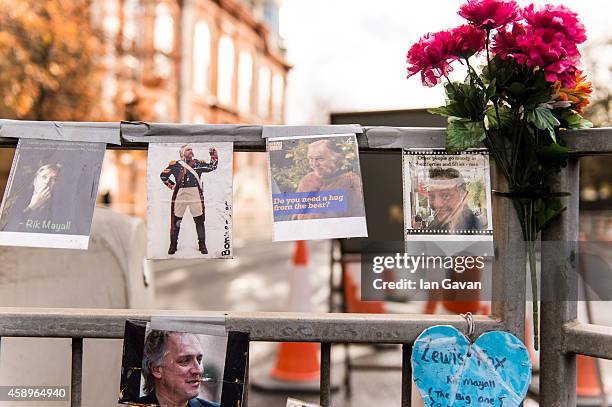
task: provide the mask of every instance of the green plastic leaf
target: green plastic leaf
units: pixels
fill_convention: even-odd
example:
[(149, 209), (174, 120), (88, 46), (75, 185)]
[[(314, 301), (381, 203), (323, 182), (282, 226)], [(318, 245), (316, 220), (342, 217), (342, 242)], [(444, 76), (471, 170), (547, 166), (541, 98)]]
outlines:
[[(471, 121), (480, 121), (484, 117), (487, 100), (484, 90), (477, 86), (470, 83), (453, 82), (446, 85), (447, 101), (445, 114), (451, 116), (468, 119)], [(442, 114), (437, 111), (438, 114)]]
[(556, 142), (555, 127), (560, 125), (560, 122), (553, 115), (551, 110), (545, 107), (538, 107), (533, 110), (528, 112), (527, 117), (529, 121), (535, 125), (538, 129), (543, 130), (548, 130), (550, 134), (553, 141)]
[(582, 129), (589, 128), (593, 127), (593, 123), (588, 120), (584, 119), (580, 114), (570, 111), (564, 111), (561, 117), (562, 124), (565, 128), (570, 129)]
[[(507, 106), (501, 105), (498, 108), (499, 117), (501, 122), (501, 128), (508, 128), (514, 125), (514, 118), (510, 109)], [(489, 107), (486, 112), (489, 124), (489, 129), (498, 129), (500, 128), (497, 122), (497, 115), (494, 107)]]
[(497, 89), (496, 85), (497, 81), (496, 77), (495, 79), (494, 77), (489, 84), (486, 90), (486, 95), (487, 99), (490, 99), (494, 96)]
[(441, 106), (439, 107), (426, 110), (430, 113), (445, 116), (454, 116), (453, 112), (446, 106)]
[(548, 223), (556, 218), (561, 215), (566, 208), (561, 202), (559, 198), (545, 198), (537, 201), (536, 205), (535, 212), (537, 223), (537, 227), (538, 231), (542, 230), (546, 227)]
[(522, 97), (526, 92), (527, 91), (527, 87), (522, 83), (518, 82), (514, 82), (509, 86), (508, 90), (513, 97), (518, 99)]
[(446, 132), (446, 148), (448, 151), (455, 152), (461, 151), (478, 146), (485, 138), (486, 134), (482, 122), (478, 122), (455, 118), (449, 118), (448, 125)]
[(537, 152), (537, 155), (541, 163), (556, 166), (565, 166), (569, 155), (569, 149), (566, 147), (556, 143), (555, 143), (539, 148)]

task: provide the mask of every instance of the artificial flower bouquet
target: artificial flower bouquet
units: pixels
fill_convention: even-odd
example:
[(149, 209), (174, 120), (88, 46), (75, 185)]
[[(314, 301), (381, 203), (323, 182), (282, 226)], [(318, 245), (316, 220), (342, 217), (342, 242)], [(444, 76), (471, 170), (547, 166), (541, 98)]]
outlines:
[[(535, 243), (541, 230), (565, 209), (556, 193), (551, 192), (546, 180), (567, 163), (568, 151), (557, 136), (559, 129), (578, 129), (591, 127), (591, 123), (583, 118), (582, 114), (591, 94), (591, 84), (579, 69), (581, 56), (577, 46), (586, 40), (586, 31), (576, 14), (564, 6), (546, 5), (539, 7), (531, 5), (521, 9), (514, 0), (468, 0), (457, 13), (469, 23), (450, 30), (427, 34), (411, 47), (407, 55), (408, 77), (420, 73), (424, 86), (432, 87), (443, 81), (447, 99), (445, 105), (429, 111), (449, 117), (445, 144), (449, 151), (459, 151), (483, 145), (489, 150), (492, 157), (506, 179), (509, 189), (507, 196), (512, 198), (527, 246), (533, 294), (535, 346), (538, 347), (538, 289), (535, 261)], [(464, 81), (451, 81), (448, 76), (455, 61), (466, 65), (468, 73)]]

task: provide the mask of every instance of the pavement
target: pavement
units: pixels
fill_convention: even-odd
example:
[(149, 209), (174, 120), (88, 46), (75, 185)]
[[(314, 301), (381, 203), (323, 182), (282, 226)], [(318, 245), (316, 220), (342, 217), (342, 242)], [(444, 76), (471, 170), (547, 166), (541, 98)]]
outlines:
[[(160, 309), (194, 310), (261, 311), (285, 311), (289, 286), (289, 273), (294, 246), (293, 242), (258, 242), (235, 248), (234, 260), (190, 261), (158, 261), (153, 264), (157, 300), (156, 307)], [(399, 347), (393, 346), (381, 349), (373, 346), (351, 345), (349, 351), (354, 363), (381, 364), (395, 367), (384, 370), (353, 372), (351, 379), (352, 397), (347, 397), (346, 388), (342, 386), (333, 395), (332, 402), (335, 407), (347, 407), (369, 405), (400, 406), (401, 388), (401, 352)], [(311, 282), (313, 289), (312, 303), (314, 312), (327, 312), (330, 250), (330, 243), (326, 241), (309, 242), (312, 273)], [(277, 344), (272, 343), (252, 342), (251, 348), (250, 378), (267, 374), (273, 362)], [(308, 402), (318, 402), (318, 395), (294, 393), (270, 393), (258, 391), (251, 388), (248, 395), (250, 407), (284, 406), (288, 396)], [(342, 384), (344, 375), (345, 346), (337, 345), (332, 348), (332, 378), (335, 383)], [(592, 302), (595, 323), (612, 326), (611, 302)], [(612, 361), (602, 361), (605, 381), (612, 383)], [(609, 246), (603, 252), (612, 265), (612, 252)], [(584, 303), (579, 308), (580, 319), (585, 320)], [(538, 406), (537, 402), (528, 399), (525, 406)]]

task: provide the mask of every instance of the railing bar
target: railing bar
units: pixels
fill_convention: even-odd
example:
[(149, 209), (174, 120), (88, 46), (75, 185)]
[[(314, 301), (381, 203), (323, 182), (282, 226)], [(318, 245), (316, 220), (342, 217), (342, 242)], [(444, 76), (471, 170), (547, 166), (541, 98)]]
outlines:
[(612, 327), (571, 322), (564, 326), (564, 334), (563, 351), (567, 353), (574, 353), (599, 358), (612, 360)]
[(321, 345), (321, 353), (320, 376), (320, 403), (322, 407), (327, 407), (331, 406), (331, 343), (323, 342)]
[[(426, 328), (433, 325), (452, 325), (458, 328), (464, 327), (466, 321), (457, 315), (375, 314), (323, 314), (301, 313), (273, 313), (182, 311), (181, 315), (196, 317), (221, 316), (225, 318), (227, 330), (249, 332), (251, 341), (275, 341), (353, 343), (411, 343)], [(123, 338), (126, 319), (150, 319), (151, 315), (167, 315), (172, 311), (118, 310), (80, 309), (34, 309), (0, 308), (0, 336), (19, 337), (17, 336), (79, 338)], [(476, 335), (489, 330), (503, 329), (502, 321), (483, 316), (475, 316)]]
[(402, 344), (402, 376), (401, 407), (410, 407), (411, 403), (412, 379), (412, 371), (411, 360), (412, 346), (407, 344)]
[(72, 354), (71, 377), (71, 407), (81, 407), (82, 383), (82, 368), (83, 346), (83, 338), (72, 338)]

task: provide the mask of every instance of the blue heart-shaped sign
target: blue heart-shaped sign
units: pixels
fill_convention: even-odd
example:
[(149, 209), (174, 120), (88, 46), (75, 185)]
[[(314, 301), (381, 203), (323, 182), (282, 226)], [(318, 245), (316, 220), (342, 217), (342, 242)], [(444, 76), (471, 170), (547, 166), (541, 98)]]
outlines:
[(431, 327), (422, 332), (414, 343), (411, 360), (414, 380), (427, 407), (485, 406), (508, 407), (519, 406), (526, 394), (531, 378), (531, 365), (527, 349), (520, 340), (508, 332), (494, 331), (484, 333), (472, 344), (465, 335), (453, 327), (444, 325)]

